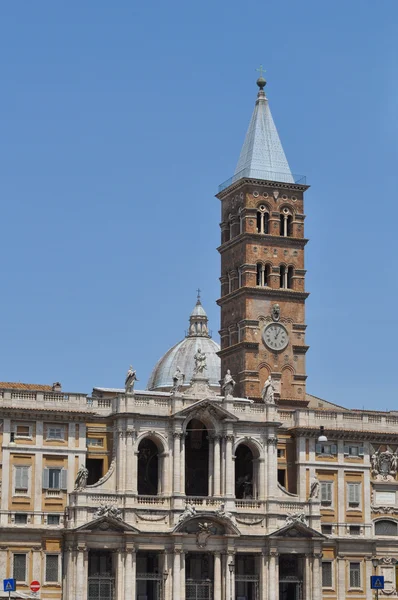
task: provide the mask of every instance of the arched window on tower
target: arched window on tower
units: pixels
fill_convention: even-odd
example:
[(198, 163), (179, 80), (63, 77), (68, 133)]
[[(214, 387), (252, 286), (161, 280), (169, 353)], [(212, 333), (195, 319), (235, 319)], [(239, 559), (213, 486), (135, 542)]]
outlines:
[(269, 214), (267, 209), (265, 205), (261, 205), (258, 207), (257, 214), (257, 233), (264, 234), (268, 234), (269, 230)]
[(292, 234), (292, 226), (293, 218), (291, 213), (289, 209), (287, 208), (283, 208), (280, 217), (280, 235), (286, 237), (291, 236)]
[(293, 282), (294, 268), (291, 266), (288, 267), (284, 265), (280, 265), (280, 288), (285, 289), (292, 289), (293, 287)]
[(271, 268), (268, 264), (264, 265), (263, 263), (257, 263), (256, 285), (261, 287), (265, 287), (269, 285), (269, 280)]

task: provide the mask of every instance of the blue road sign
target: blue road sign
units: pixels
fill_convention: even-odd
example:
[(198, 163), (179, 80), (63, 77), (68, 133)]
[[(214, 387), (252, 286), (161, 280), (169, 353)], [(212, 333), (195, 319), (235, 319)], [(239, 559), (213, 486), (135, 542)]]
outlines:
[(6, 592), (16, 591), (16, 580), (14, 579), (4, 579), (3, 582), (3, 587)]
[(376, 590), (380, 589), (384, 589), (384, 576), (372, 576), (370, 577), (371, 589), (376, 589)]

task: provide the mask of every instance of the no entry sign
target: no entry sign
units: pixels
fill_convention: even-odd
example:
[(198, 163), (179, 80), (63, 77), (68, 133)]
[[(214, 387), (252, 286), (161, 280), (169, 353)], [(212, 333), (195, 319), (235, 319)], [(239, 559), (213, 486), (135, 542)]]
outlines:
[(30, 590), (33, 592), (38, 592), (40, 589), (41, 585), (39, 581), (35, 580), (30, 583)]

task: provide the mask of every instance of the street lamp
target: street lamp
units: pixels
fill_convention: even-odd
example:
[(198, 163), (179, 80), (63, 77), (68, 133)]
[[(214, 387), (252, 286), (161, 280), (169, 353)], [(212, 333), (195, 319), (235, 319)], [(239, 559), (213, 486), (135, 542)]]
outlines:
[(318, 442), (320, 443), (327, 442), (328, 440), (327, 436), (325, 434), (324, 430), (324, 426), (320, 426), (320, 434), (318, 438)]
[[(379, 564), (379, 559), (375, 558), (372, 559), (372, 564), (374, 568), (374, 574), (377, 575), (377, 568)], [(378, 591), (380, 590), (376, 589), (376, 595), (375, 593), (376, 600), (378, 600), (379, 596)]]
[(230, 562), (228, 566), (229, 567), (230, 577), (230, 600), (233, 600), (233, 588), (232, 577), (235, 569), (235, 565), (234, 562)]

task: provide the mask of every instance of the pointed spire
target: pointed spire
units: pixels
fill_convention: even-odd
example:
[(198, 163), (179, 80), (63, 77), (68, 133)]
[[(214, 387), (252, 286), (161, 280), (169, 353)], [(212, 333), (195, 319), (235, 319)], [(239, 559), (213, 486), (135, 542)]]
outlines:
[(201, 303), (200, 294), (200, 288), (197, 291), (197, 301), (195, 306), (190, 316), (190, 324), (187, 338), (188, 337), (211, 337), (209, 333), (208, 324), (208, 318), (206, 313)]
[(292, 183), (294, 179), (289, 167), (277, 130), (275, 126), (264, 90), (266, 81), (262, 75), (263, 70), (261, 65), (260, 74), (257, 83), (259, 90), (254, 110), (236, 168), (234, 179), (238, 176)]

